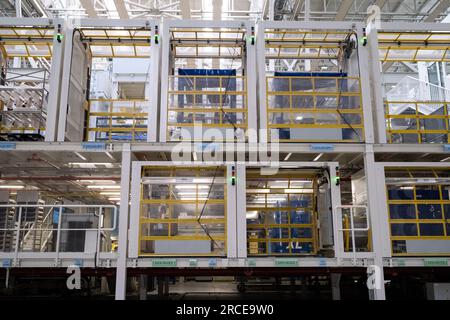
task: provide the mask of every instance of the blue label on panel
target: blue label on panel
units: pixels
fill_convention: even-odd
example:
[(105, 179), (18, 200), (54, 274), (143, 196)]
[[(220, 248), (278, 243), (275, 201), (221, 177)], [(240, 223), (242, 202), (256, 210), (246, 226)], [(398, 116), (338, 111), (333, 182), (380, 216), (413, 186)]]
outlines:
[(217, 260), (213, 258), (214, 259), (209, 259), (209, 262), (208, 263), (210, 267), (213, 267), (217, 265)]
[(333, 151), (334, 149), (334, 145), (332, 144), (311, 144), (310, 146), (310, 150), (315, 151)]
[(327, 264), (326, 260), (324, 258), (320, 258), (319, 262), (319, 266), (326, 266)]
[(75, 259), (74, 261), (74, 265), (80, 267), (84, 266), (83, 265), (83, 259)]
[(218, 143), (197, 143), (196, 146), (196, 151), (199, 152), (206, 152), (204, 151), (211, 152), (217, 150), (218, 145), (216, 144)]
[(2, 262), (2, 266), (6, 268), (11, 267), (11, 259), (3, 259)]
[(84, 142), (86, 143), (82, 143), (82, 148), (85, 150), (104, 150), (106, 149), (106, 145), (105, 143), (97, 142)]
[(15, 150), (16, 148), (16, 143), (14, 142), (0, 142), (0, 150)]
[(444, 152), (450, 152), (450, 144), (446, 144), (443, 146)]

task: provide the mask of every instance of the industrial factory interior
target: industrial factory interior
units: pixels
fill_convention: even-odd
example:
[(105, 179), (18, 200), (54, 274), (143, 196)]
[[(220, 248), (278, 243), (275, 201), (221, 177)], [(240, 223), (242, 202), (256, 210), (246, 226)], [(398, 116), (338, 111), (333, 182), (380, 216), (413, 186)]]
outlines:
[(196, 300), (450, 300), (450, 0), (0, 0), (0, 301), (44, 299), (181, 301)]

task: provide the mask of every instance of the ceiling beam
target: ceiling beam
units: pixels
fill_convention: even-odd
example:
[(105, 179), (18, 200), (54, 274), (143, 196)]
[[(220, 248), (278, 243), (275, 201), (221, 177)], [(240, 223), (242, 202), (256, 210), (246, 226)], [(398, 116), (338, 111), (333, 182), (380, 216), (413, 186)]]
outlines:
[(434, 22), (435, 19), (439, 17), (442, 13), (450, 7), (450, 0), (440, 0), (440, 2), (430, 14), (425, 18), (424, 22)]
[(182, 0), (180, 1), (180, 5), (181, 15), (182, 19), (191, 19), (191, 5), (190, 0)]
[(335, 18), (336, 21), (342, 21), (348, 13), (353, 3), (353, 0), (343, 0), (339, 8)]
[(94, 6), (94, 1), (92, 0), (80, 0), (80, 2), (82, 6), (85, 10), (88, 15), (89, 18), (97, 18), (98, 16)]
[(126, 8), (124, 0), (114, 0), (114, 3), (120, 18), (123, 19), (128, 19), (130, 18), (128, 12), (127, 8)]
[(387, 1), (388, 0), (377, 0), (375, 4), (377, 6), (381, 9), (380, 10), (383, 8)]

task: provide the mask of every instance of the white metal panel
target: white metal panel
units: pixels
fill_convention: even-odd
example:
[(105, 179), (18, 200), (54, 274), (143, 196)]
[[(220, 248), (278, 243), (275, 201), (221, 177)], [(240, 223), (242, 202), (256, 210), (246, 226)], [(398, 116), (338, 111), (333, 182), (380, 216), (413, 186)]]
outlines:
[(237, 211), (236, 205), (237, 194), (236, 196), (237, 187), (235, 184), (233, 187), (231, 180), (233, 166), (236, 173), (237, 168), (233, 165), (227, 165), (226, 181), (227, 189), (227, 213), (226, 211), (227, 221), (226, 231), (227, 239), (227, 258), (238, 258), (237, 251)]
[(123, 149), (122, 156), (121, 179), (121, 196), (119, 216), (119, 223), (118, 227), (119, 231), (118, 236), (118, 252), (116, 276), (116, 287), (115, 298), (118, 300), (124, 300), (126, 295), (126, 278), (127, 249), (128, 232), (129, 228), (128, 224), (129, 220), (130, 178), (131, 162), (131, 153), (129, 144), (124, 144)]

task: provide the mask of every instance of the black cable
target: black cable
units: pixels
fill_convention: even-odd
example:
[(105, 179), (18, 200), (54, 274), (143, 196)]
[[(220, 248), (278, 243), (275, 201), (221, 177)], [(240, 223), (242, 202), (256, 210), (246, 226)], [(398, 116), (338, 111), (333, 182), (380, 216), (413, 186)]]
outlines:
[[(201, 211), (197, 219), (197, 221), (205, 233), (218, 248), (222, 250), (224, 248), (220, 246), (219, 245), (211, 235), (207, 229), (200, 221), (203, 215), (209, 198), (216, 179), (219, 166), (216, 166), (211, 184), (210, 184), (206, 200), (205, 201)], [(224, 111), (223, 104), (223, 98), (221, 98), (221, 104), (220, 109), (221, 111), (228, 120), (230, 124), (232, 124), (235, 131), (236, 133), (237, 128), (235, 123), (229, 118), (228, 114)], [(227, 82), (223, 96), (225, 96), (225, 100), (228, 91), (229, 85), (230, 80), (232, 76), (230, 72), (227, 79)], [(231, 69), (233, 68), (234, 62), (236, 58), (235, 55), (234, 55), (231, 61)], [(197, 193), (197, 197), (198, 199), (198, 195)]]
[[(339, 91), (336, 111), (348, 127), (356, 134), (359, 139), (359, 142), (363, 141), (362, 140), (360, 135), (357, 131), (347, 120), (344, 115), (340, 112), (342, 93), (342, 88), (343, 86), (341, 82), (339, 85)], [(359, 58), (358, 37), (355, 31), (352, 31), (352, 32), (348, 34), (345, 40), (346, 44), (347, 42), (347, 47), (350, 43), (350, 38), (352, 34), (355, 35), (356, 41), (355, 40), (356, 46), (355, 50), (356, 50), (358, 61), (358, 73), (360, 74)], [(340, 52), (344, 54), (343, 59), (343, 65), (345, 62), (345, 64), (341, 70), (341, 79), (345, 78), (343, 73), (342, 71), (346, 69), (347, 69), (347, 63), (346, 63), (348, 59), (345, 55), (345, 52)]]
[[(218, 249), (223, 250), (224, 248), (219, 245), (216, 241), (210, 234), (206, 227), (200, 221), (203, 215), (209, 198), (213, 187), (214, 185), (217, 174), (219, 167), (220, 166), (216, 166), (211, 184), (209, 188), (207, 196), (201, 211), (197, 219), (197, 223), (198, 222), (200, 226), (208, 237), (218, 248)], [(198, 199), (198, 195), (197, 193), (197, 197)]]

